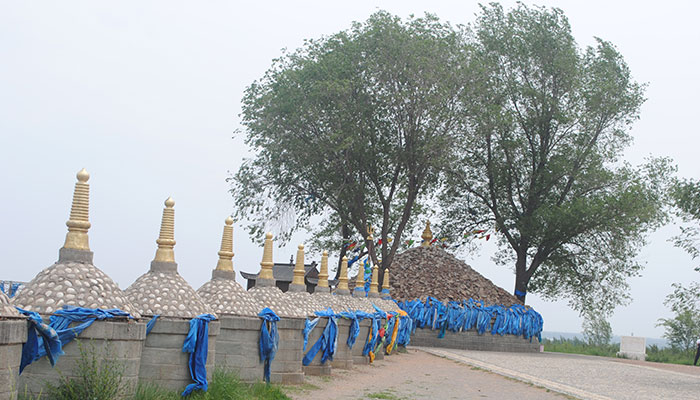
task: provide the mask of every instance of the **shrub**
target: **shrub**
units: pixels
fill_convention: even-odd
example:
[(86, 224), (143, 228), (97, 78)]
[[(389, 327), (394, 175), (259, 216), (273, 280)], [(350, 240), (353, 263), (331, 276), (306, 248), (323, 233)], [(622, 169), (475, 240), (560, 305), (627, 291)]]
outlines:
[(124, 370), (124, 365), (114, 360), (108, 347), (103, 351), (97, 351), (92, 340), (87, 347), (83, 342), (76, 340), (80, 351), (80, 355), (75, 366), (74, 377), (66, 377), (59, 372), (60, 377), (57, 384), (48, 383), (46, 392), (48, 398), (58, 400), (111, 400), (120, 396), (123, 392), (122, 381)]

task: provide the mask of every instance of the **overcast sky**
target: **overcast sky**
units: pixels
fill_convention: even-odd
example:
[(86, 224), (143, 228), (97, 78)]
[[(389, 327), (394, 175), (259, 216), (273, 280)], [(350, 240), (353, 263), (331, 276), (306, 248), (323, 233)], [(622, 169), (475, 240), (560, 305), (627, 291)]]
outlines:
[[(84, 167), (91, 173), (90, 242), (96, 264), (124, 288), (147, 270), (155, 252), (163, 201), (172, 194), (176, 202), (176, 257), (180, 272), (195, 289), (209, 279), (216, 262), (223, 222), (233, 208), (226, 177), (239, 166), (247, 151), (241, 138), (231, 138), (240, 125), (240, 103), (245, 87), (262, 76), (283, 48), (298, 48), (305, 38), (316, 38), (343, 30), (381, 8), (402, 17), (430, 12), (457, 25), (472, 22), (478, 9), (477, 2), (355, 1), (286, 1), (239, 5), (232, 2), (128, 1), (113, 2), (37, 1), (25, 2), (0, 0), (0, 219), (0, 250), (3, 254), (0, 279), (29, 280), (57, 259), (58, 249), (63, 245), (76, 171)], [(680, 175), (700, 179), (697, 96), (700, 92), (697, 18), (700, 8), (696, 2), (607, 1), (536, 2), (564, 9), (579, 45), (592, 45), (594, 35), (613, 42), (623, 54), (636, 80), (648, 83), (647, 100), (632, 131), (635, 141), (625, 157), (635, 165), (648, 155), (669, 156), (677, 163)], [(663, 329), (654, 326), (658, 318), (671, 316), (662, 303), (673, 282), (687, 282), (700, 278), (691, 268), (698, 263), (666, 241), (678, 230), (670, 225), (652, 235), (640, 258), (647, 265), (641, 277), (631, 280), (632, 305), (618, 308), (611, 322), (615, 334), (660, 337)], [(527, 301), (544, 315), (546, 330), (579, 332), (582, 320), (562, 302), (547, 303), (531, 293)], [(234, 269), (257, 272), (263, 251), (251, 242), (238, 224), (234, 229)], [(494, 266), (490, 259), (491, 249), (487, 247), (465, 258), (468, 263), (497, 284), (512, 292), (514, 277), (508, 268)], [(275, 253), (276, 262), (287, 261), (302, 237)]]

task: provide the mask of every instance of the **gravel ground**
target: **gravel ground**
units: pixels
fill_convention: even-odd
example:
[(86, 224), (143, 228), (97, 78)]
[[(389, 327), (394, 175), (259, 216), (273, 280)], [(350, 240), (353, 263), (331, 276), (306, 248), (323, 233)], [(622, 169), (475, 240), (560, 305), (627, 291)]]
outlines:
[(352, 371), (333, 369), (331, 377), (307, 376), (305, 385), (284, 387), (285, 392), (294, 399), (302, 400), (351, 399), (391, 399), (395, 400), (422, 399), (440, 400), (446, 399), (553, 400), (563, 400), (568, 397), (531, 385), (510, 379), (473, 367), (411, 348), (408, 352), (385, 357), (383, 361), (376, 361), (371, 365), (356, 366)]
[(692, 399), (700, 396), (700, 368), (688, 366), (674, 365), (600, 357), (555, 353), (506, 353), (448, 349), (424, 348), (427, 352), (488, 370), (509, 377), (528, 382), (579, 398), (599, 400), (608, 399), (633, 400), (660, 399)]

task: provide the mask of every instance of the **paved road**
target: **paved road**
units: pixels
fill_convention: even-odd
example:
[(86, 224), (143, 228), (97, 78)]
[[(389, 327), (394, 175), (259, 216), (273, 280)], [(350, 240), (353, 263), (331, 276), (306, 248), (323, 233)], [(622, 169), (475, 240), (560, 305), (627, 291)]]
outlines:
[(461, 400), (465, 399), (522, 400), (567, 400), (563, 395), (484, 371), (465, 364), (434, 356), (425, 352), (409, 349), (408, 353), (396, 354), (377, 361), (371, 365), (360, 365), (349, 371), (333, 369), (331, 377), (322, 377), (306, 376), (306, 385), (286, 386), (282, 389), (294, 400), (364, 400), (373, 398), (399, 400)]
[(669, 399), (695, 399), (700, 397), (700, 368), (688, 366), (670, 366), (662, 364), (609, 358), (555, 353), (508, 353), (432, 348), (417, 348), (423, 351), (459, 362), (478, 367), (506, 376), (527, 382), (582, 399), (603, 400), (615, 399), (626, 400)]

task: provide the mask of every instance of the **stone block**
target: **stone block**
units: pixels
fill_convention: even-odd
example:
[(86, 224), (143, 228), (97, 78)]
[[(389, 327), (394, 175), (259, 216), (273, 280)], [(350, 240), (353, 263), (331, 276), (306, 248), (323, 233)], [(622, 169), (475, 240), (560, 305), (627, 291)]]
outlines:
[(645, 360), (646, 356), (646, 340), (644, 337), (622, 336), (620, 344), (620, 351), (616, 354), (621, 357), (638, 360)]
[(305, 375), (318, 376), (331, 376), (331, 366), (327, 363), (323, 365), (313, 365), (303, 366), (302, 369)]
[(9, 319), (0, 321), (0, 346), (22, 343), (26, 342), (27, 336), (27, 321), (24, 319)]
[[(189, 370), (189, 354), (182, 351), (182, 347), (189, 330), (189, 320), (159, 319), (145, 341), (143, 348), (143, 354), (139, 371), (139, 382), (155, 383), (171, 390), (183, 390), (185, 386), (193, 382)], [(209, 321), (208, 350), (206, 366), (208, 379), (210, 379), (216, 362), (216, 347), (220, 326), (218, 321)]]

